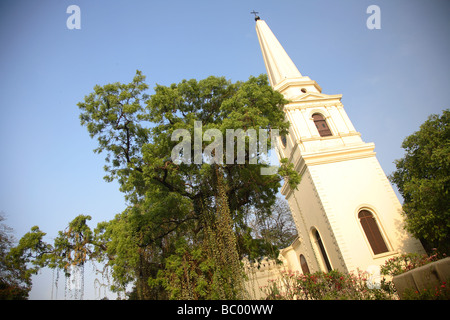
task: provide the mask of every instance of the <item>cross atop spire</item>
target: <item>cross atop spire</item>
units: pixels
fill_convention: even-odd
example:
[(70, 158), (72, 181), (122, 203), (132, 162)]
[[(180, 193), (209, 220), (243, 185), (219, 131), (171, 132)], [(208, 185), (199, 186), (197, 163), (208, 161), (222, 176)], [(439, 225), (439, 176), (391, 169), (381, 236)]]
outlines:
[(251, 12), (250, 13), (255, 15), (255, 21), (261, 20), (260, 19), (260, 18), (257, 14), (260, 12), (257, 12), (254, 10)]

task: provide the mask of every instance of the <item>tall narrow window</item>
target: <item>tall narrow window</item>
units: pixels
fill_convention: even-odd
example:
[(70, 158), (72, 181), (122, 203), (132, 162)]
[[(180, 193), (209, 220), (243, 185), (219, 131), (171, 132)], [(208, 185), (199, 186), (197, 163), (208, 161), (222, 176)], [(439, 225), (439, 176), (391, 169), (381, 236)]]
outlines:
[(361, 210), (358, 215), (359, 220), (370, 245), (372, 249), (374, 254), (378, 254), (389, 251), (385, 242), (375, 219), (372, 213), (366, 210)]
[(280, 137), (283, 149), (284, 148), (286, 148), (287, 142), (287, 138), (285, 134), (282, 134)]
[(327, 270), (325, 271), (328, 272), (332, 271), (331, 265), (328, 258), (326, 253), (325, 248), (322, 241), (320, 236), (317, 230), (314, 230), (314, 235), (316, 242), (317, 245), (319, 249)]
[(300, 261), (301, 267), (303, 274), (309, 274), (310, 272), (306, 259), (302, 253), (300, 256)]
[(314, 121), (315, 125), (318, 130), (320, 136), (323, 137), (328, 136), (332, 136), (331, 130), (329, 128), (324, 117), (320, 114), (314, 114), (312, 117)]

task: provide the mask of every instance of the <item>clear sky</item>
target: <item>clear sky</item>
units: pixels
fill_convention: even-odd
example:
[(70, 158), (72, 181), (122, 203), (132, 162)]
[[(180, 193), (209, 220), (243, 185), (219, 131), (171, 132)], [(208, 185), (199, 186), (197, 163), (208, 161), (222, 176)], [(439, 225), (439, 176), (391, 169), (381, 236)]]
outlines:
[[(47, 234), (49, 242), (78, 214), (92, 215), (92, 228), (99, 222), (111, 219), (125, 208), (124, 200), (115, 183), (106, 183), (103, 179), (104, 156), (91, 152), (97, 146), (79, 122), (77, 103), (90, 93), (94, 85), (115, 82), (129, 83), (138, 68), (143, 72), (152, 91), (156, 83), (166, 85), (193, 78), (202, 79), (210, 75), (223, 76), (233, 81), (244, 80), (266, 72), (250, 11), (255, 10), (266, 21), (302, 74), (318, 82), (325, 94), (343, 94), (342, 102), (350, 118), (365, 142), (375, 142), (378, 158), (387, 175), (395, 169), (393, 161), (403, 156), (401, 145), (404, 138), (417, 130), (429, 115), (450, 107), (447, 95), (450, 88), (450, 0), (342, 0), (316, 1), (282, 0), (173, 1), (42, 0), (38, 1), (2, 0), (0, 7), (0, 209), (6, 216), (6, 224), (13, 227), (17, 239), (37, 224)], [(35, 279), (31, 299), (50, 299), (51, 285), (44, 274)], [(367, 6), (377, 4), (381, 11), (381, 29), (371, 30), (366, 27)], [(65, 12), (72, 3), (81, 8), (81, 29), (67, 29), (66, 22), (70, 15)]]

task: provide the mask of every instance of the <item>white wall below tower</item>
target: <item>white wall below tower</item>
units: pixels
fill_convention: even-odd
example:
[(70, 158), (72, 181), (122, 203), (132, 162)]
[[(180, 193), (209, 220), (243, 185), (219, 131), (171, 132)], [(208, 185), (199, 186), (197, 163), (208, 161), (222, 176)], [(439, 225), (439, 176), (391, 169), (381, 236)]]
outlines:
[[(287, 197), (301, 238), (302, 246), (301, 251), (305, 256), (311, 269), (315, 270), (319, 269), (324, 270), (324, 266), (310, 230), (318, 229), (333, 268), (343, 271), (365, 270), (370, 266), (384, 264), (385, 260), (394, 255), (407, 252), (423, 252), (423, 248), (418, 240), (411, 237), (403, 228), (402, 208), (391, 186), (375, 156), (365, 158), (314, 165), (308, 167), (297, 190), (288, 193)], [(375, 255), (372, 250), (358, 218), (358, 212), (363, 209), (368, 210), (374, 214), (381, 232), (389, 251), (385, 253)], [(313, 259), (317, 260), (315, 265)], [(307, 242), (312, 242), (309, 246)]]
[[(406, 252), (417, 252), (423, 250), (419, 241), (411, 237), (404, 229), (402, 213), (402, 208), (391, 186), (376, 157), (371, 157), (312, 166), (309, 168), (324, 208), (348, 270), (354, 270), (358, 268), (365, 270), (369, 265), (382, 265), (388, 256)], [(389, 251), (375, 256), (366, 237), (358, 218), (358, 213), (364, 209), (369, 210), (375, 217)]]

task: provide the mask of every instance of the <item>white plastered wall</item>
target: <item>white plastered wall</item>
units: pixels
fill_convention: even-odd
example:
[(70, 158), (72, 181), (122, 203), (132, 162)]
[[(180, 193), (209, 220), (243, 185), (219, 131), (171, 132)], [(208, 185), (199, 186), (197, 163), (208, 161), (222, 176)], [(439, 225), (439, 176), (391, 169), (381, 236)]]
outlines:
[[(332, 266), (335, 269), (352, 271), (358, 269), (365, 270), (370, 266), (383, 264), (386, 259), (403, 252), (423, 252), (423, 248), (418, 240), (411, 237), (403, 228), (403, 218), (401, 214), (401, 206), (391, 186), (375, 156), (364, 158), (309, 166), (304, 175), (299, 188), (288, 197), (295, 220), (298, 226), (302, 224), (299, 230), (302, 235), (302, 248), (309, 257), (308, 264), (314, 255), (320, 265), (321, 261), (315, 245), (308, 246), (305, 242), (313, 240), (311, 236), (311, 231), (314, 227), (319, 231)], [(360, 224), (357, 213), (362, 209), (366, 209), (372, 212), (376, 218), (381, 232), (390, 252), (374, 255)]]

